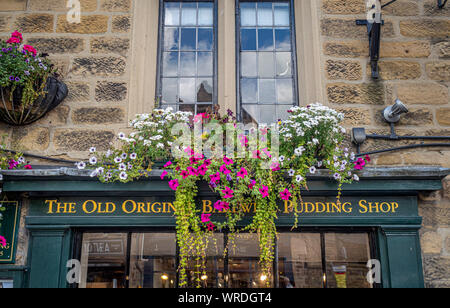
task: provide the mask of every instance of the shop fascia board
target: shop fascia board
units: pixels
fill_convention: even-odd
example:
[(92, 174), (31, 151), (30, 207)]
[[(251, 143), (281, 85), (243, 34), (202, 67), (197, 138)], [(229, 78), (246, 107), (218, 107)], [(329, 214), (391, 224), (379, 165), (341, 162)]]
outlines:
[[(59, 167), (42, 167), (31, 170), (5, 170), (1, 171), (4, 192), (84, 192), (88, 191), (95, 192), (171, 192), (166, 180), (160, 180), (162, 170), (152, 170), (147, 178), (127, 183), (103, 183), (90, 176), (92, 170), (79, 170), (75, 168)], [(424, 191), (434, 191), (442, 189), (442, 179), (450, 174), (450, 169), (434, 166), (406, 166), (402, 167), (379, 167), (367, 168), (357, 173), (360, 178), (359, 182), (343, 185), (343, 192), (362, 192), (388, 191), (402, 193)], [(337, 183), (329, 175), (328, 170), (318, 170), (316, 174), (308, 176), (309, 184), (308, 183), (309, 192), (336, 191)]]

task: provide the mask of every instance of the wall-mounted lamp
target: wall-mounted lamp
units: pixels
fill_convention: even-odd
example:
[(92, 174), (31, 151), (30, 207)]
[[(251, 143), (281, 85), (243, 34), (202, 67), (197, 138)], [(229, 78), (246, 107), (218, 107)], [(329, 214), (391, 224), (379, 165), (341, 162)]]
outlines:
[(389, 123), (397, 123), (400, 119), (401, 114), (408, 113), (409, 111), (405, 104), (398, 99), (395, 102), (395, 104), (384, 109), (383, 114), (385, 120)]

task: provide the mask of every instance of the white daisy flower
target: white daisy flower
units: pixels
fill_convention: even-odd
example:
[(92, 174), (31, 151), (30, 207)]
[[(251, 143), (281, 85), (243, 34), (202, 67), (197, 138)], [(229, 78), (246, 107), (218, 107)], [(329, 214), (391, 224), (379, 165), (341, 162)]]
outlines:
[(119, 166), (119, 170), (124, 171), (128, 168), (127, 167), (124, 163), (121, 163)]
[(96, 152), (96, 148), (95, 147), (91, 147), (89, 150), (90, 153), (95, 153)]
[(115, 157), (114, 160), (115, 163), (121, 163), (122, 161), (123, 160), (119, 157)]
[(130, 153), (130, 158), (131, 160), (135, 160), (137, 158), (137, 154), (136, 153), (132, 153), (131, 155)]
[(126, 135), (124, 134), (126, 133), (121, 132), (118, 134), (118, 138), (122, 140), (123, 139), (124, 139)]
[(342, 177), (341, 176), (339, 173), (335, 173), (334, 175), (334, 179), (337, 180), (338, 180)]
[(312, 141), (315, 145), (319, 144), (319, 140), (317, 138), (313, 138)]
[(360, 180), (359, 176), (355, 174), (353, 176), (353, 180), (358, 181)]
[(295, 170), (291, 169), (288, 171), (289, 176), (293, 177), (295, 173)]
[(121, 157), (124, 161), (127, 157), (127, 153), (122, 153), (121, 156)]
[(110, 157), (112, 153), (111, 150), (108, 150), (105, 155), (108, 159)]
[(323, 163), (322, 161), (318, 161), (317, 165), (318, 167), (318, 168), (322, 167)]
[(309, 170), (311, 174), (315, 174), (316, 170), (317, 169), (313, 166), (309, 168)]
[(295, 151), (294, 150), (296, 156), (301, 156), (304, 150), (304, 147), (298, 147), (300, 148), (296, 148)]
[(280, 156), (279, 159), (280, 162), (282, 162), (286, 159), (285, 158), (284, 156)]

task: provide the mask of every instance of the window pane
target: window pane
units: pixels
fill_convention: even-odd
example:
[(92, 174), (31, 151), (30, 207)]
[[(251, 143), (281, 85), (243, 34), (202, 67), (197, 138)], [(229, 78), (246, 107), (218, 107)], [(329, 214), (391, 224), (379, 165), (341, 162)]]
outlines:
[(178, 52), (165, 52), (163, 56), (163, 76), (177, 76), (178, 74)]
[(292, 72), (291, 67), (292, 67), (291, 62), (292, 61), (290, 52), (285, 52), (281, 53), (276, 53), (276, 69), (277, 77), (287, 77), (291, 76)]
[(259, 106), (257, 105), (243, 105), (242, 108), (242, 116), (244, 125), (249, 124), (258, 124), (259, 122)]
[(180, 4), (178, 3), (174, 3), (166, 2), (165, 5), (165, 25), (179, 25), (180, 13)]
[(292, 103), (288, 105), (277, 105), (277, 121), (278, 119), (282, 120), (286, 120), (290, 117), (289, 116), (288, 110), (292, 108)]
[(280, 288), (323, 288), (322, 277), (322, 263), (321, 250), (320, 233), (314, 234), (303, 233), (299, 234), (291, 233), (281, 233), (278, 240), (279, 270), (279, 284)]
[(370, 288), (371, 286), (366, 279), (367, 269), (366, 265), (370, 257), (369, 239), (367, 234), (346, 234), (326, 233), (325, 240), (327, 272), (327, 286), (331, 288)]
[(131, 241), (130, 266), (130, 277), (129, 284), (130, 288), (176, 288), (176, 241), (174, 233), (133, 233)]
[(198, 76), (212, 76), (213, 74), (213, 53), (211, 52), (199, 52), (198, 55), (198, 62), (197, 66), (198, 72)]
[(213, 4), (211, 3), (199, 3), (198, 6), (199, 6), (198, 11), (198, 25), (203, 26), (212, 26), (213, 24)]
[(180, 103), (190, 103), (195, 102), (195, 96), (196, 98), (195, 91), (195, 78), (180, 78)]
[(242, 103), (255, 103), (258, 101), (257, 96), (258, 98), (257, 83), (257, 79), (242, 79), (241, 88)]
[(179, 32), (178, 28), (172, 28), (166, 27), (164, 31), (164, 49), (167, 50), (178, 50), (179, 46)]
[(185, 112), (191, 112), (192, 114), (196, 114), (196, 110), (195, 106), (197, 105), (189, 104), (182, 104), (180, 105), (179, 106), (179, 110)]
[(274, 55), (273, 53), (259, 53), (258, 60), (258, 65), (259, 77), (269, 77), (273, 78), (275, 74)]
[(258, 50), (261, 51), (271, 51), (274, 49), (273, 30), (274, 29), (258, 29)]
[(256, 3), (242, 3), (240, 4), (241, 12), (241, 26), (256, 26)]
[(126, 288), (127, 246), (127, 233), (83, 233), (81, 260), (81, 275), (79, 287), (82, 288)]
[(291, 48), (291, 37), (290, 39), (291, 31), (288, 29), (275, 29), (275, 40), (276, 50), (283, 51), (289, 51)]
[(259, 265), (259, 245), (258, 236), (255, 234), (246, 234), (242, 233), (237, 235), (233, 247), (230, 247), (229, 256), (229, 283), (228, 287), (233, 288), (258, 288), (265, 287), (266, 282), (261, 280), (261, 271)]
[(287, 3), (274, 3), (274, 15), (275, 23), (274, 21), (275, 26), (288, 26), (290, 25), (290, 21), (289, 4)]
[(181, 50), (195, 50), (196, 48), (196, 29), (194, 28), (182, 28), (181, 31)]
[(198, 44), (197, 49), (200, 50), (212, 50), (213, 48), (213, 29), (211, 28), (204, 29), (199, 27), (198, 32)]
[(279, 79), (275, 82), (277, 82), (277, 102), (280, 104), (292, 104), (293, 100), (293, 87), (292, 80), (290, 79)]
[(162, 103), (165, 104), (174, 104), (178, 102), (178, 79), (176, 78), (163, 78), (162, 81)]
[(241, 50), (257, 51), (256, 50), (256, 29), (241, 29)]
[(210, 78), (204, 78), (200, 79), (197, 79), (197, 89), (196, 87), (197, 102), (212, 102), (213, 100), (213, 86), (212, 79)]
[(274, 79), (261, 79), (263, 80), (259, 80), (259, 102), (265, 104), (275, 104), (276, 102), (275, 81)]
[(241, 75), (244, 77), (256, 77), (257, 73), (257, 53), (255, 52), (245, 52), (241, 53)]
[(260, 119), (259, 123), (265, 124), (269, 124), (274, 123), (279, 119), (277, 119), (276, 110), (276, 105), (271, 105), (260, 105)]
[(262, 2), (258, 3), (258, 25), (261, 26), (272, 26), (273, 24), (273, 20), (272, 3), (260, 3)]
[(180, 75), (183, 76), (195, 76), (196, 74), (196, 53), (194, 52), (181, 52), (180, 55)]
[(182, 3), (181, 18), (181, 24), (184, 25), (196, 25), (197, 23), (197, 4), (195, 3)]

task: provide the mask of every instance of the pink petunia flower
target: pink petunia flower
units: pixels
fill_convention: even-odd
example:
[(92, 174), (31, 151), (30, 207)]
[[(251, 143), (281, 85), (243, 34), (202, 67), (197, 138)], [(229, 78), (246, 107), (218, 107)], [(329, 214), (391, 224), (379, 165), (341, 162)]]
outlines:
[(19, 38), (15, 37), (13, 37), (9, 38), (6, 42), (6, 43), (11, 44), (20, 44), (21, 42)]
[(241, 177), (242, 179), (246, 178), (244, 177), (248, 175), (248, 174), (247, 170), (245, 168), (241, 168), (241, 170), (237, 173), (237, 177)]
[(208, 169), (204, 164), (200, 166), (197, 169), (197, 174), (200, 175), (204, 176), (205, 174), (208, 170)]
[(234, 163), (232, 159), (228, 158), (225, 156), (224, 156), (223, 160), (224, 164), (228, 166), (229, 165), (233, 164)]
[(358, 170), (362, 170), (366, 164), (365, 160), (361, 158), (357, 158), (359, 159), (354, 163), (355, 165), (354, 164), (354, 169)]
[(222, 190), (222, 193), (224, 194), (223, 198), (228, 199), (235, 197), (233, 196), (234, 192), (231, 188), (227, 187), (225, 187), (225, 188), (226, 189)]
[(291, 194), (288, 189), (283, 190), (285, 191), (280, 192), (280, 195), (282, 199), (283, 200), (288, 201), (291, 196)]
[(35, 48), (30, 45), (24, 45), (23, 48), (23, 50), (29, 51), (31, 53), (35, 56), (36, 56), (37, 52)]
[(4, 248), (5, 246), (6, 248), (7, 243), (6, 239), (4, 238), (6, 237), (0, 236), (0, 247)]
[(194, 168), (190, 166), (188, 167), (187, 168), (187, 169), (189, 173), (189, 175), (196, 176), (198, 175), (197, 169)]
[(212, 182), (217, 183), (215, 182), (220, 181), (220, 174), (218, 171), (217, 173), (210, 175), (210, 178)]
[(214, 231), (215, 225), (213, 223), (209, 223), (207, 226), (208, 230), (210, 231)]
[(263, 185), (259, 190), (263, 198), (264, 198), (268, 197), (269, 193), (268, 192), (268, 187)]
[(164, 170), (161, 175), (160, 177), (162, 181), (168, 173), (166, 170)]
[(163, 166), (163, 168), (167, 168), (173, 164), (171, 163), (173, 162), (169, 161)]
[(221, 172), (225, 175), (229, 174), (232, 172), (228, 169), (227, 169), (226, 165), (223, 165), (219, 168), (220, 172)]
[(176, 191), (179, 185), (179, 181), (176, 179), (169, 181), (169, 185), (171, 189)]
[(256, 181), (254, 180), (250, 180), (250, 185), (249, 183), (248, 188), (252, 190), (256, 184)]
[(278, 171), (280, 170), (280, 166), (279, 163), (272, 163), (270, 167), (272, 171)]
[(33, 169), (31, 165), (28, 164), (23, 167), (28, 170), (32, 170)]
[(211, 214), (202, 214), (201, 217), (201, 222), (203, 223), (210, 222), (210, 220)]
[(185, 170), (182, 170), (180, 174), (184, 180), (185, 179), (188, 177), (189, 177), (189, 172)]

